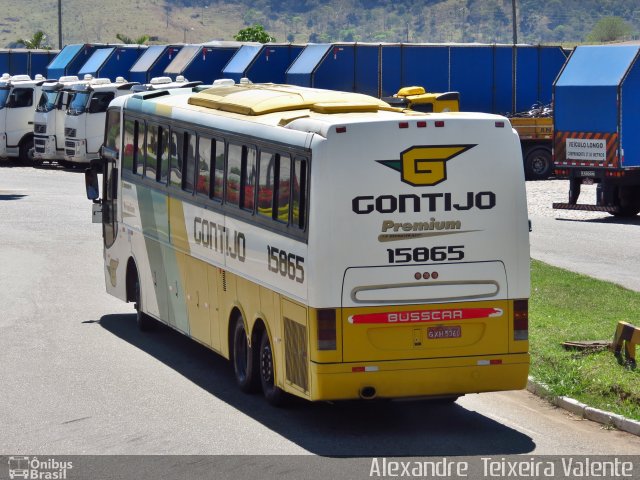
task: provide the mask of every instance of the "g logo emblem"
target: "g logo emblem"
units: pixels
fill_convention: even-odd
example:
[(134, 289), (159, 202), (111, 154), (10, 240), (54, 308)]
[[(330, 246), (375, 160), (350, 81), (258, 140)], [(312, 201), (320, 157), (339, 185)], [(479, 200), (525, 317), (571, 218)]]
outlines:
[(413, 186), (433, 186), (445, 181), (447, 177), (446, 162), (451, 159), (474, 147), (476, 145), (449, 145), (445, 146), (414, 146), (402, 152), (400, 156), (400, 161), (394, 160), (385, 160), (377, 161), (394, 170), (400, 171), (402, 181)]

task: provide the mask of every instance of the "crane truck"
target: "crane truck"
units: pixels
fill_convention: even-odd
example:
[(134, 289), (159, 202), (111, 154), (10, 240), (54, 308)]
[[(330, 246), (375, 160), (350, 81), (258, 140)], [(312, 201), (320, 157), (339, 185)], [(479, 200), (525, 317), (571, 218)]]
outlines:
[[(509, 116), (509, 121), (518, 134), (520, 139), (526, 179), (539, 180), (548, 178), (552, 173), (553, 169), (552, 152), (553, 126), (552, 110), (547, 107), (534, 106), (531, 110), (522, 113)], [(401, 88), (396, 95), (381, 98), (394, 107), (410, 109), (423, 112), (451, 112), (460, 111), (459, 101), (460, 97), (459, 92), (429, 93), (422, 87), (418, 86)]]

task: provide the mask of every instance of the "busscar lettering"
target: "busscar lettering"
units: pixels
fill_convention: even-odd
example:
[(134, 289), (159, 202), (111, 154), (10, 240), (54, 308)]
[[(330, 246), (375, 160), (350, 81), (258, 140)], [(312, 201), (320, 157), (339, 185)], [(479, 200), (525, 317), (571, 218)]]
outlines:
[(462, 319), (463, 315), (462, 310), (433, 310), (431, 311), (421, 311), (409, 312), (389, 313), (387, 316), (387, 323), (417, 322)]
[(196, 216), (193, 223), (193, 234), (195, 243), (209, 249), (234, 259), (244, 262), (246, 258), (246, 240), (245, 236), (242, 232), (234, 231), (216, 223)]
[(375, 212), (387, 214), (396, 212), (403, 213), (414, 213), (444, 211), (466, 211), (474, 209), (481, 210), (493, 209), (496, 205), (496, 193), (489, 191), (469, 192), (459, 195), (448, 193), (424, 193), (420, 195), (414, 194), (389, 195), (371, 196), (367, 195), (354, 197), (352, 201), (352, 211), (357, 214), (369, 214)]

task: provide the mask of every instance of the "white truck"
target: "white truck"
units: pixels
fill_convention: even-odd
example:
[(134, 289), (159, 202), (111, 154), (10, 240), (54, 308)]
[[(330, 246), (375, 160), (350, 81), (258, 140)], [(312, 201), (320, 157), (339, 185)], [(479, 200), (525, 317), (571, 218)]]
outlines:
[(45, 82), (42, 86), (40, 98), (34, 116), (34, 150), (33, 159), (35, 164), (39, 164), (56, 161), (64, 165), (64, 128), (65, 112), (67, 108), (72, 86), (90, 82), (92, 78), (90, 75), (81, 80), (76, 76), (63, 76), (58, 79)]
[(15, 75), (3, 74), (0, 78), (0, 158), (18, 158), (23, 162), (31, 161), (33, 154), (33, 127), (35, 103), (39, 97), (42, 85), (45, 81), (44, 76), (37, 74), (34, 79), (27, 75)]
[(122, 77), (117, 77), (114, 83), (109, 78), (94, 78), (89, 81), (71, 87), (71, 94), (65, 116), (64, 127), (65, 146), (64, 151), (64, 161), (71, 165), (87, 164), (93, 159), (99, 158), (99, 151), (103, 141), (107, 107), (114, 98), (131, 93), (130, 88), (139, 82), (128, 82)]

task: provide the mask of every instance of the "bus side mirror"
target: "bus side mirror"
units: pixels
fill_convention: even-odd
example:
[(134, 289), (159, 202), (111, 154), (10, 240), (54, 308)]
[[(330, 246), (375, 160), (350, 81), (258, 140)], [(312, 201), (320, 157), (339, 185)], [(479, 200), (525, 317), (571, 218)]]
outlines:
[(91, 168), (85, 169), (85, 183), (87, 198), (95, 202), (99, 199), (99, 190), (98, 175), (97, 171)]

